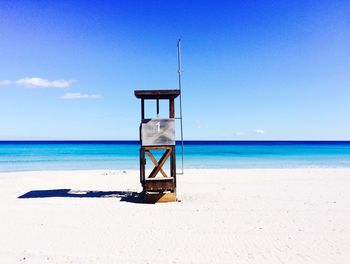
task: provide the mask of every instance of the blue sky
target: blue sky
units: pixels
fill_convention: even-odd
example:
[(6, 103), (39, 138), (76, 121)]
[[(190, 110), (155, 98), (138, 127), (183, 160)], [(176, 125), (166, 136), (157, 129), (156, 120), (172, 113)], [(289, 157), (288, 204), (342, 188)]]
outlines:
[(344, 1), (11, 1), (1, 0), (0, 8), (0, 139), (138, 139), (139, 102), (133, 95), (134, 89), (177, 89), (177, 63), (176, 44), (178, 37), (182, 38), (183, 72), (183, 106), (185, 139), (253, 140), (350, 140), (350, 1)]

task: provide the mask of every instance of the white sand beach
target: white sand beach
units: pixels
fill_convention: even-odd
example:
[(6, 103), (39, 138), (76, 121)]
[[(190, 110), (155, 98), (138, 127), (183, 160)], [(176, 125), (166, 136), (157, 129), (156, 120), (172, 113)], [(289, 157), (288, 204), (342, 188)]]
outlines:
[(350, 263), (350, 169), (301, 168), (297, 169), (257, 169), (187, 170), (185, 174), (178, 176), (178, 197), (182, 202), (155, 204), (140, 204), (132, 195), (140, 190), (138, 171), (55, 171), (0, 173), (0, 263), (260, 263)]

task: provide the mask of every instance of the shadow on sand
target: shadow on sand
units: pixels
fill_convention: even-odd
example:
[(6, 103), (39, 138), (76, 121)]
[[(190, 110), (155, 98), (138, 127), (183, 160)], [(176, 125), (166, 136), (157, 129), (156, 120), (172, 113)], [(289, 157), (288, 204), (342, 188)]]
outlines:
[(127, 191), (86, 191), (67, 189), (54, 189), (50, 190), (33, 190), (26, 193), (18, 197), (20, 199), (44, 198), (62, 197), (67, 198), (121, 198), (120, 202), (121, 201), (125, 202), (138, 203), (144, 203), (142, 197), (142, 193)]

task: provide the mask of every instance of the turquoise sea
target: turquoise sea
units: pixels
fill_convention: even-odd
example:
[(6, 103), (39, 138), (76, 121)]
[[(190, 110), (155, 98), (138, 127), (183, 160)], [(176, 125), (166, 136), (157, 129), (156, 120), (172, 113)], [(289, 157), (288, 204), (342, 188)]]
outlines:
[[(302, 167), (350, 167), (350, 141), (185, 141), (185, 169), (192, 168), (279, 168)], [(111, 169), (123, 170), (130, 169), (139, 169), (139, 141), (0, 141), (0, 171), (52, 170)], [(181, 146), (177, 145), (177, 166), (181, 169)]]

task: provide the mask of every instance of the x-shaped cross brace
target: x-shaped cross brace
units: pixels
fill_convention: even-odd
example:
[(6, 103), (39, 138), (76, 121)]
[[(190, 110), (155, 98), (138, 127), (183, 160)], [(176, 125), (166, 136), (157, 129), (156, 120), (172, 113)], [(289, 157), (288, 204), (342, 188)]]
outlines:
[(167, 159), (170, 155), (172, 151), (172, 149), (167, 149), (159, 161), (157, 161), (149, 150), (145, 150), (145, 151), (155, 166), (148, 178), (154, 178), (158, 173), (159, 171), (164, 177), (168, 177), (162, 168)]

